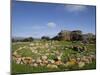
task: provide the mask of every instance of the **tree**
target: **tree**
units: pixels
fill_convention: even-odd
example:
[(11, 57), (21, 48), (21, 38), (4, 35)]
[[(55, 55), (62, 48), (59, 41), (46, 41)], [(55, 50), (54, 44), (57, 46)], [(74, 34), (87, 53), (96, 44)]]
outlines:
[(88, 39), (89, 43), (95, 43), (96, 41), (96, 36), (94, 34), (90, 33), (86, 34), (88, 35)]
[(50, 37), (46, 36), (42, 36), (41, 39), (46, 40), (50, 40)]
[(16, 39), (12, 38), (12, 42), (15, 42), (15, 40)]
[(55, 36), (50, 40), (60, 40), (59, 36)]
[(70, 31), (64, 30), (62, 30), (59, 34), (58, 32), (59, 40), (70, 40)]
[(76, 31), (72, 31), (71, 34), (71, 40), (73, 41), (77, 41), (82, 40), (82, 31), (78, 30), (74, 30)]
[(26, 38), (21, 41), (25, 42), (32, 42), (34, 39), (31, 37), (27, 38)]
[(88, 43), (96, 43), (96, 35), (95, 35), (92, 33), (88, 33), (83, 35), (83, 41), (84, 39), (88, 41)]

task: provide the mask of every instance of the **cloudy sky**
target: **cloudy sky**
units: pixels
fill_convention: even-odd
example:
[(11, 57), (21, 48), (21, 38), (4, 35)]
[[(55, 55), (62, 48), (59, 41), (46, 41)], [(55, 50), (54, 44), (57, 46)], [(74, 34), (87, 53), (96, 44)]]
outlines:
[(95, 33), (95, 15), (96, 11), (94, 10), (96, 10), (95, 6), (90, 6), (78, 5), (62, 4), (58, 4), (42, 3), (28, 2), (24, 2), (16, 1), (14, 0), (12, 4), (12, 36), (23, 37), (27, 37), (31, 36), (36, 38), (40, 38), (42, 36), (47, 36), (52, 37), (56, 35), (58, 35), (56, 34), (62, 30), (82, 30), (84, 34), (85, 33)]

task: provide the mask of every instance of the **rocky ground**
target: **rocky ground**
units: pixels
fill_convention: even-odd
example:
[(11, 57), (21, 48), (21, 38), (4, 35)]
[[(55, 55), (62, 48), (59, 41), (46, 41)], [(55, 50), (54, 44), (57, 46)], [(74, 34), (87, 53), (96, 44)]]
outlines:
[[(86, 66), (90, 64), (96, 62), (96, 58), (95, 53), (96, 55), (95, 46), (94, 44), (87, 44), (85, 45), (80, 42), (72, 43), (73, 42), (57, 41), (35, 41), (33, 42), (17, 42), (12, 44), (12, 63), (13, 61), (12, 65), (13, 69), (16, 69), (16, 67), (13, 67), (14, 64), (21, 65), (27, 65), (33, 68), (34, 70), (36, 66), (37, 67), (45, 67), (51, 71), (53, 71), (55, 69), (57, 70), (63, 67), (63, 70), (69, 70), (73, 69), (71, 70), (78, 69), (85, 69), (85, 65)], [(92, 69), (90, 65), (90, 67), (88, 66), (88, 69)], [(42, 70), (38, 71), (35, 72), (42, 72)], [(25, 72), (24, 72), (22, 73), (27, 73)]]

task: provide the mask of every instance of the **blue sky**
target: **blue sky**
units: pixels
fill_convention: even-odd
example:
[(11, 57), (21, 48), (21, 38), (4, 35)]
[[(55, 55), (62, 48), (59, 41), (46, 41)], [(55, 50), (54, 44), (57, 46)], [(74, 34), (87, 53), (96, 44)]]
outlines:
[(78, 5), (62, 4), (58, 4), (44, 3), (28, 2), (13, 1), (12, 6), (12, 36), (23, 37), (28, 37), (33, 36), (31, 37), (39, 38), (43, 36), (47, 36), (52, 37), (56, 35), (62, 30), (82, 30), (84, 34), (85, 33), (94, 33), (95, 35), (95, 15), (96, 11), (94, 10), (96, 10), (95, 6), (90, 6)]

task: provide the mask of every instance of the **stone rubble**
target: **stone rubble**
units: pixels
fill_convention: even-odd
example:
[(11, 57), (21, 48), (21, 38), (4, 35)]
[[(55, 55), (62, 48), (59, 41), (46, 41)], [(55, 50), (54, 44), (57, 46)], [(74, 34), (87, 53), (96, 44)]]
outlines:
[[(49, 43), (46, 43), (44, 46), (40, 43), (34, 43), (36, 44), (31, 43), (30, 42), (29, 47), (25, 46), (19, 48), (15, 51), (13, 53), (13, 60), (16, 61), (16, 64), (30, 64), (28, 65), (36, 67), (39, 66), (47, 66), (49, 68), (58, 68), (58, 65), (64, 65), (68, 66), (78, 64), (78, 67), (81, 68), (85, 66), (85, 64), (90, 64), (88, 63), (94, 62), (92, 61), (96, 59), (95, 56), (95, 55), (84, 56), (82, 57), (77, 57), (76, 59), (72, 58), (69, 59), (71, 60), (66, 61), (66, 63), (63, 62), (61, 56), (64, 54), (58, 50), (57, 52), (57, 50), (55, 51), (50, 50), (53, 49), (55, 49), (53, 45), (50, 47), (51, 49), (48, 49), (49, 47)], [(30, 50), (31, 51), (36, 54), (41, 56), (39, 57), (35, 59), (34, 59), (31, 57), (23, 57), (16, 52), (23, 49), (24, 48), (29, 48)], [(68, 47), (70, 46), (66, 47), (66, 50), (70, 48), (74, 49), (78, 51), (85, 50), (86, 52), (87, 48), (86, 47), (74, 46)], [(37, 50), (37, 48), (43, 49), (47, 48), (47, 49), (46, 53), (44, 54), (40, 54), (39, 52), (43, 53), (42, 52), (44, 51), (40, 50), (41, 51)], [(54, 59), (49, 59), (49, 55), (55, 55), (56, 56), (56, 60)], [(52, 44), (56, 43), (54, 41), (53, 40)]]

